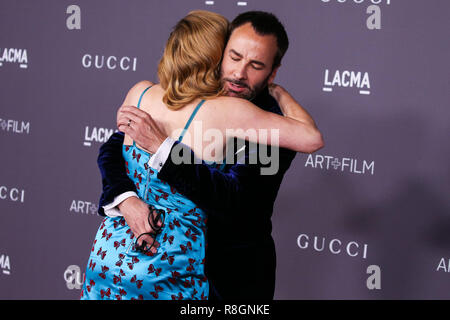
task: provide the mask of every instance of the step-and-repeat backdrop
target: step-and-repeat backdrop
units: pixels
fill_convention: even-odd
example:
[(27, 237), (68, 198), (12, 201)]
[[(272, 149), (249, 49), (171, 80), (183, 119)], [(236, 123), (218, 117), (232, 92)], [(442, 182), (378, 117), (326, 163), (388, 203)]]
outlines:
[(0, 299), (78, 299), (82, 280), (94, 236), (102, 218), (97, 213), (101, 182), (96, 160), (99, 148), (115, 130), (115, 114), (129, 88), (138, 81), (145, 79), (156, 81), (156, 68), (168, 35), (176, 22), (193, 9), (205, 9), (221, 13), (231, 20), (241, 12), (251, 10), (270, 11), (277, 15), (286, 27), (291, 44), (278, 73), (277, 82), (287, 88), (313, 116), (324, 135), (326, 146), (313, 155), (297, 154), (283, 181), (274, 209), (273, 231), (277, 252), (276, 299), (450, 299), (450, 150), (449, 21), (450, 3), (445, 0), (246, 0), (188, 0), (132, 0), (63, 1), (1, 0), (0, 6)]

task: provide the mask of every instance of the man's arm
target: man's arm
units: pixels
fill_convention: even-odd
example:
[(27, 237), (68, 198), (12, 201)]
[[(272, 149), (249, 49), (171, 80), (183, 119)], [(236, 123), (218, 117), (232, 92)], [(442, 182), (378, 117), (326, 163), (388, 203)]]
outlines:
[[(143, 233), (151, 232), (152, 229), (148, 222), (149, 208), (145, 202), (138, 198), (134, 183), (127, 175), (126, 170), (125, 161), (122, 155), (122, 148), (124, 137), (123, 132), (116, 132), (110, 138), (100, 149), (98, 160), (98, 165), (100, 169), (102, 177), (103, 191), (100, 200), (98, 212), (100, 215), (105, 216), (104, 208), (108, 210), (108, 216), (118, 216), (122, 214), (136, 238)], [(139, 241), (152, 241), (147, 234)], [(150, 250), (155, 253), (159, 243), (155, 242), (155, 246)]]
[[(228, 165), (225, 172), (210, 166), (204, 162), (195, 165), (194, 152), (188, 147), (181, 144), (182, 150), (192, 157), (192, 164), (175, 164), (169, 155), (158, 175), (159, 178), (166, 181), (180, 192), (196, 203), (202, 209), (215, 214), (222, 215), (226, 213), (230, 215), (241, 210), (243, 206), (258, 200), (261, 195), (254, 191), (261, 189), (260, 165), (249, 164), (250, 153), (246, 147), (245, 152), (245, 158), (235, 165)], [(125, 171), (125, 165), (121, 150), (124, 136), (123, 132), (116, 132), (100, 149), (98, 164), (102, 174), (103, 192), (100, 200), (99, 213), (104, 215), (103, 206), (112, 203), (114, 199), (124, 193), (131, 191), (136, 191), (133, 183), (128, 177)], [(280, 148), (280, 173), (284, 174), (296, 154), (292, 151)], [(271, 176), (261, 177), (266, 183), (277, 177)], [(174, 142), (172, 149), (179, 143)]]
[(103, 216), (105, 215), (103, 208), (103, 206), (107, 205), (113, 202), (116, 197), (127, 192), (136, 192), (136, 189), (132, 180), (127, 175), (125, 169), (125, 162), (122, 153), (122, 147), (124, 138), (124, 134), (121, 132), (117, 132), (112, 135), (108, 141), (101, 146), (97, 160), (98, 165), (101, 173), (103, 190), (100, 200), (98, 213)]
[[(278, 172), (273, 175), (261, 175), (261, 164), (249, 164), (251, 155), (247, 147), (245, 153), (245, 159), (233, 165), (228, 165), (226, 171), (222, 171), (207, 164), (195, 162), (193, 151), (187, 146), (180, 144), (177, 151), (177, 155), (181, 154), (181, 158), (186, 159), (186, 154), (192, 158), (190, 163), (175, 164), (169, 156), (158, 174), (158, 178), (166, 181), (179, 192), (191, 200), (208, 213), (220, 218), (232, 218), (234, 214), (242, 214), (244, 209), (249, 209), (264, 197), (275, 197), (278, 189), (274, 184), (280, 184), (283, 176), (289, 167), (296, 153), (286, 149), (279, 149), (279, 165)], [(176, 142), (173, 148), (180, 143)]]

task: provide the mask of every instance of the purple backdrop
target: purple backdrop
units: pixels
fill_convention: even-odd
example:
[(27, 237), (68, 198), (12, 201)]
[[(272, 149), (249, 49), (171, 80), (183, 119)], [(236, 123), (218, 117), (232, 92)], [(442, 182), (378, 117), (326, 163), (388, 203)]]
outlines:
[(0, 4), (0, 139), (2, 151), (0, 177), (0, 299), (77, 299), (90, 248), (101, 218), (96, 213), (102, 186), (96, 160), (99, 147), (115, 131), (115, 114), (129, 88), (141, 79), (156, 80), (156, 67), (169, 32), (177, 20), (193, 9), (205, 9), (221, 13), (231, 20), (240, 12), (257, 9), (275, 13), (286, 26), (291, 43), (276, 81), (287, 88), (313, 116), (324, 135), (326, 147), (312, 155), (298, 154), (283, 182), (274, 208), (273, 233), (277, 249), (276, 299), (450, 299), (450, 153), (448, 141), (450, 121), (448, 14), (450, 3), (444, 0), (333, 0), (273, 1), (269, 0), (161, 1), (24, 1), (3, 0)]

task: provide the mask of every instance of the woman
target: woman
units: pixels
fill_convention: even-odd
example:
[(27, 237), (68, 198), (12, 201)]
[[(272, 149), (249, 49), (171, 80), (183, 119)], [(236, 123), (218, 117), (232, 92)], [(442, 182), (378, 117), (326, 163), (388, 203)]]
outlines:
[[(170, 36), (158, 69), (158, 75), (161, 83), (156, 85), (146, 81), (139, 82), (129, 92), (123, 104), (134, 105), (151, 114), (153, 118), (168, 135), (180, 140), (199, 131), (201, 135), (212, 131), (220, 133), (214, 141), (207, 140), (200, 143), (187, 139), (183, 140), (197, 155), (213, 164), (222, 160), (228, 139), (236, 137), (262, 143), (275, 144), (298, 151), (307, 152), (320, 147), (321, 136), (297, 120), (263, 111), (246, 100), (224, 96), (219, 73), (221, 59), (227, 37), (228, 23), (224, 17), (214, 13), (203, 11), (194, 11), (179, 22)], [(137, 240), (123, 218), (105, 218), (96, 236), (89, 261), (82, 293), (82, 299), (207, 299), (209, 287), (204, 272), (206, 237), (206, 214), (191, 201), (157, 178), (157, 173), (147, 166), (152, 155), (138, 146), (127, 135), (124, 142), (123, 153), (129, 177), (134, 181), (140, 197), (154, 208), (149, 217), (149, 223), (156, 232), (148, 243)], [(279, 141), (260, 139), (259, 134), (247, 136), (248, 129), (266, 129), (279, 128)], [(201, 128), (192, 128), (191, 123), (194, 118), (201, 121)], [(278, 101), (295, 102), (289, 95)], [(272, 91), (273, 95), (285, 94), (275, 87)], [(205, 144), (211, 152), (203, 153)], [(158, 241), (160, 248), (151, 246)]]

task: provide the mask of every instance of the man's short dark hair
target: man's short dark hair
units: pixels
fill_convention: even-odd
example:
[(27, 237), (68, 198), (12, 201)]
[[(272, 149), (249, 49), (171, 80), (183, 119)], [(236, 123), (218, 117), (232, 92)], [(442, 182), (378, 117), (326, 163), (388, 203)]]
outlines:
[(274, 14), (266, 12), (260, 11), (250, 11), (239, 14), (231, 23), (230, 26), (230, 35), (237, 28), (245, 24), (250, 22), (252, 26), (256, 33), (263, 36), (268, 35), (272, 35), (276, 36), (278, 49), (274, 59), (272, 69), (276, 68), (281, 64), (281, 60), (288, 48), (289, 42), (287, 34), (283, 25)]

